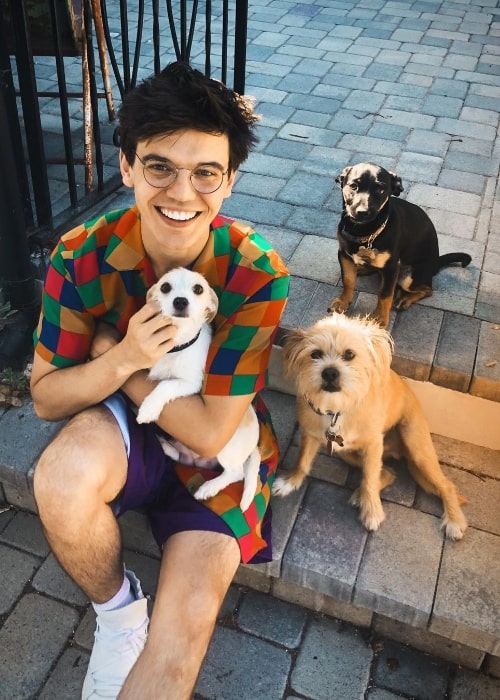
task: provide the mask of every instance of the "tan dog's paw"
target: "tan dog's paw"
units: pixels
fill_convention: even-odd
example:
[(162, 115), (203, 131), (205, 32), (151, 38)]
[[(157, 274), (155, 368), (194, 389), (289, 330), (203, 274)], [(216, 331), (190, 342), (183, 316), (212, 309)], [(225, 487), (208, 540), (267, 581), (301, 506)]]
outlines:
[(272, 489), (273, 495), (277, 495), (283, 497), (288, 495), (299, 488), (302, 484), (304, 479), (303, 475), (299, 473), (298, 475), (292, 474), (288, 476), (278, 476), (275, 480)]
[(372, 531), (377, 531), (385, 519), (385, 514), (380, 499), (368, 499), (360, 495), (361, 493), (360, 489), (356, 489), (349, 500), (349, 504), (359, 508), (360, 512), (360, 521), (367, 530)]
[(455, 521), (451, 521), (445, 514), (442, 519), (441, 527), (445, 529), (446, 535), (449, 539), (454, 540), (459, 540), (463, 537), (468, 526), (467, 521), (464, 516), (463, 516)]

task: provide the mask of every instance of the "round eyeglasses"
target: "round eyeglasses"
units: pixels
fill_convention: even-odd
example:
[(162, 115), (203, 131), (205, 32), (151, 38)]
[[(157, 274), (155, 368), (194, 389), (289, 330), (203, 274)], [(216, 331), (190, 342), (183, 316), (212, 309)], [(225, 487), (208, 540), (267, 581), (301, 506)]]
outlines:
[(174, 183), (178, 175), (179, 171), (184, 170), (188, 171), (191, 184), (196, 191), (201, 194), (209, 194), (215, 192), (221, 187), (224, 176), (228, 174), (228, 170), (222, 171), (217, 167), (211, 164), (201, 164), (192, 169), (177, 167), (167, 161), (152, 159), (144, 161), (137, 153), (134, 153), (143, 166), (143, 174), (147, 183), (153, 187), (158, 188), (168, 188)]

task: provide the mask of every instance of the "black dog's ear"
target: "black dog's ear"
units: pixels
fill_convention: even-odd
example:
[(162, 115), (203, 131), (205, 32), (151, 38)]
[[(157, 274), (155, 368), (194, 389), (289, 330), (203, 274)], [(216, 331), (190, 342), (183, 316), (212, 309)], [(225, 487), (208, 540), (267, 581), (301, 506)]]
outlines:
[(343, 169), (343, 170), (335, 179), (336, 182), (340, 183), (341, 188), (342, 188), (347, 177), (351, 169), (350, 167), (347, 167)]
[(391, 187), (393, 196), (399, 196), (404, 190), (402, 183), (402, 181), (400, 177), (394, 173), (390, 172), (391, 178)]

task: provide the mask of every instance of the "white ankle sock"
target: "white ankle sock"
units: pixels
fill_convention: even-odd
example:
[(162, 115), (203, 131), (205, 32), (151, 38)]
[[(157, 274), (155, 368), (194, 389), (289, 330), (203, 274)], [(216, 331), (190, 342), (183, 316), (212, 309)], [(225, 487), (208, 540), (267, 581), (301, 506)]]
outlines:
[(92, 602), (92, 605), (96, 613), (118, 609), (126, 606), (135, 601), (135, 597), (128, 578), (125, 574), (124, 579), (120, 588), (116, 594), (109, 600), (101, 604), (99, 604)]

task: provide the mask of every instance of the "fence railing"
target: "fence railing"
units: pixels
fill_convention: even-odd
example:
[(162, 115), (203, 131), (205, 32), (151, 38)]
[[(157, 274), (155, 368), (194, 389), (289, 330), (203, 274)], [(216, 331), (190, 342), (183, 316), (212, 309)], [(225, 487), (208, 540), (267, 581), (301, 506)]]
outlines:
[(161, 69), (172, 60), (181, 59), (230, 85), (240, 93), (244, 92), (245, 76), (248, 0), (76, 0), (0, 0), (0, 131), (2, 138), (0, 149), (0, 310), (5, 308), (4, 301), (17, 311), (16, 324), (0, 324), (0, 366), (15, 365), (31, 342), (29, 338), (39, 309), (39, 291), (44, 255), (52, 246), (59, 232), (68, 222), (121, 184), (114, 135), (115, 106), (138, 81)]

